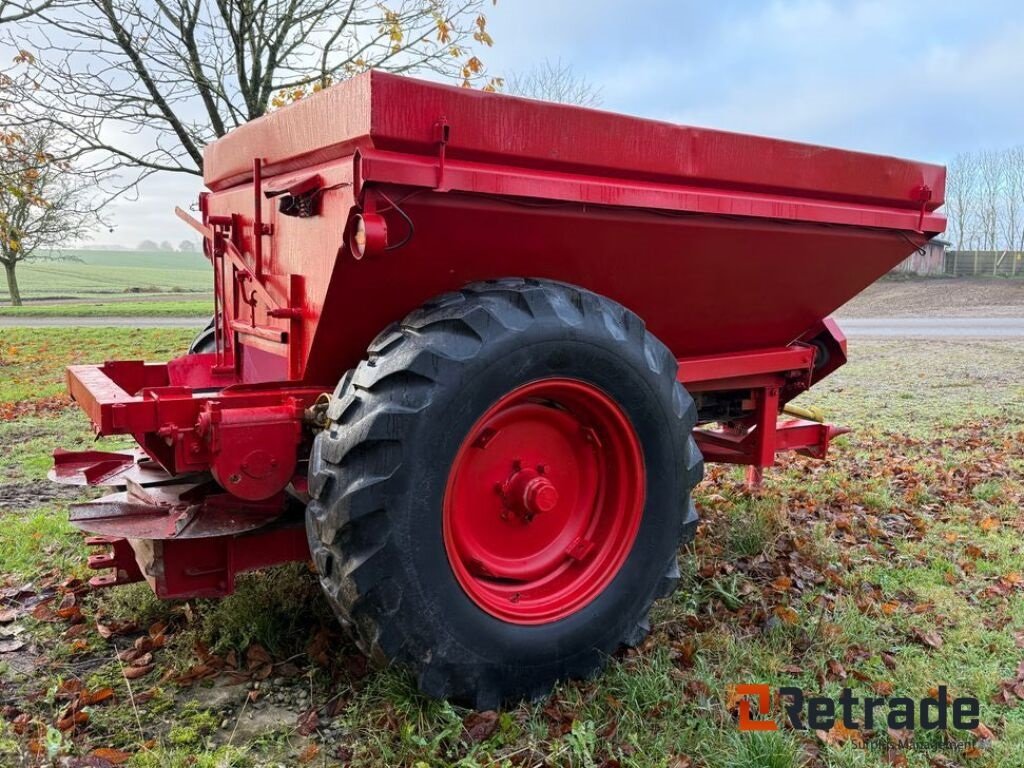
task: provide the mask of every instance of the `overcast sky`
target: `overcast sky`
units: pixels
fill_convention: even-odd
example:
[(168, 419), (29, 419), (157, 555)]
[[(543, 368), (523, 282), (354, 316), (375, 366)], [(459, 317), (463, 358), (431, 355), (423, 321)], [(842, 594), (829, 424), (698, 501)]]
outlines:
[[(601, 90), (602, 108), (671, 121), (767, 135), (941, 162), (964, 150), (1007, 147), (1024, 142), (1024, 4), (1019, 0), (898, 0), (862, 2), (851, 0), (796, 0), (769, 2), (738, 0), (501, 0), (487, 12), (495, 46), (481, 54), (493, 75), (525, 70), (542, 58), (562, 59)], [(200, 187), (194, 179), (170, 175), (149, 178), (141, 190), (141, 200), (120, 203), (114, 208), (115, 233), (98, 232), (93, 242), (134, 245), (144, 238), (177, 242), (192, 233), (173, 216), (173, 206), (193, 201)]]

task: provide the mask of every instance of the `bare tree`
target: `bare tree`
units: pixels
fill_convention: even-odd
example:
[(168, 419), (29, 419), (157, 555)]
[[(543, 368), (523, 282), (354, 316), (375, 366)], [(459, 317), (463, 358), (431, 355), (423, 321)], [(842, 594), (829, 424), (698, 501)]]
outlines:
[(81, 174), (68, 164), (55, 158), (54, 152), (59, 150), (63, 139), (53, 127), (44, 125), (17, 132), (4, 128), (5, 146), (0, 152), (0, 173), (4, 182), (0, 186), (0, 261), (4, 266), (11, 303), (16, 306), (22, 303), (16, 272), (17, 264), (29, 259), (61, 259), (55, 250), (86, 235), (89, 229), (100, 222), (99, 210), (98, 179), (94, 174)]
[(397, 72), (429, 72), (494, 89), (474, 48), (492, 44), (483, 12), (486, 0), (156, 0), (57, 0), (16, 25), (5, 25), (1, 39), (23, 53), (24, 75), (16, 97), (31, 108), (31, 118), (52, 123), (75, 137), (78, 157), (92, 168), (120, 172), (135, 179), (156, 171), (202, 174), (202, 147), (233, 127), (260, 116), (273, 108), (372, 67)]
[(26, 2), (21, 2), (18, 0), (0, 0), (0, 24), (20, 21), (28, 18), (39, 12), (48, 8), (53, 4), (54, 0), (42, 0), (36, 3)]
[(945, 200), (945, 207), (949, 224), (949, 235), (957, 250), (963, 250), (969, 243), (978, 209), (977, 188), (978, 167), (976, 155), (969, 153), (960, 153), (954, 157), (947, 167), (947, 178)]
[(1006, 152), (1005, 173), (1005, 203), (1003, 208), (1002, 227), (1002, 236), (1008, 249), (1015, 252), (1024, 251), (1024, 144), (1010, 149)]
[(548, 101), (592, 107), (599, 106), (602, 101), (600, 88), (596, 87), (585, 78), (576, 74), (570, 64), (564, 64), (560, 59), (556, 61), (546, 60), (529, 71), (512, 75), (507, 81), (507, 93)]
[(979, 222), (983, 246), (987, 250), (995, 250), (999, 244), (999, 222), (1001, 211), (1001, 205), (1004, 199), (1003, 190), (1005, 171), (1005, 153), (993, 150), (978, 153), (978, 182)]

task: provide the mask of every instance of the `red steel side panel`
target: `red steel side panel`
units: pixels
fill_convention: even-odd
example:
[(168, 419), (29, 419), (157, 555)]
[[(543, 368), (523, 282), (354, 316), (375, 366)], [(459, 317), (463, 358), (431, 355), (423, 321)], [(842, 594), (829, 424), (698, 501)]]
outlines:
[[(897, 263), (914, 247), (902, 233), (760, 220), (739, 220), (702, 216), (672, 217), (641, 211), (601, 211), (596, 214), (560, 207), (538, 208), (461, 196), (422, 192), (407, 199), (402, 207), (417, 226), (412, 240), (403, 248), (358, 261), (345, 252), (337, 262), (311, 343), (306, 380), (332, 381), (361, 358), (370, 340), (383, 329), (430, 298), (473, 281), (508, 276), (530, 276), (571, 282), (607, 296), (637, 312), (656, 336), (680, 358), (788, 345)], [(392, 238), (404, 236), (403, 222), (395, 216), (387, 220)]]

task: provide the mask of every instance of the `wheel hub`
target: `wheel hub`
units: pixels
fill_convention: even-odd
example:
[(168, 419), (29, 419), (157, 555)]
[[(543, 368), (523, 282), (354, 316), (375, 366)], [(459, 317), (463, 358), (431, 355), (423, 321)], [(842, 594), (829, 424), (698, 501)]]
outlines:
[[(559, 494), (555, 485), (541, 473), (547, 469), (542, 466), (535, 470), (519, 468), (516, 461), (513, 474), (499, 489), (509, 510), (515, 513), (524, 521), (528, 523), (532, 521), (535, 515), (546, 512), (551, 512), (558, 504)], [(508, 519), (506, 514), (503, 518)]]
[(523, 385), (493, 404), (470, 430), (452, 465), (445, 495), (443, 517), (445, 547), (454, 572), (464, 591), (481, 609), (511, 623), (536, 624), (558, 620), (572, 614), (597, 597), (617, 573), (631, 549), (640, 522), (644, 496), (644, 466), (639, 441), (627, 417), (608, 395), (592, 385), (572, 379), (550, 378)]

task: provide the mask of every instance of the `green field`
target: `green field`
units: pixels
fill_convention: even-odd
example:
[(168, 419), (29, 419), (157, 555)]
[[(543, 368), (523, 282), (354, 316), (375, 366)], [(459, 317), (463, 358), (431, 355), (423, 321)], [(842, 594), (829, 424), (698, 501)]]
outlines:
[[(204, 256), (199, 253), (79, 250), (62, 252), (66, 260), (37, 259), (20, 263), (16, 271), (22, 297), (27, 302), (43, 299), (108, 297), (139, 293), (187, 293), (212, 291), (212, 272)], [(4, 281), (0, 299), (7, 304), (6, 285)]]

